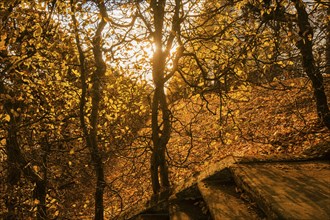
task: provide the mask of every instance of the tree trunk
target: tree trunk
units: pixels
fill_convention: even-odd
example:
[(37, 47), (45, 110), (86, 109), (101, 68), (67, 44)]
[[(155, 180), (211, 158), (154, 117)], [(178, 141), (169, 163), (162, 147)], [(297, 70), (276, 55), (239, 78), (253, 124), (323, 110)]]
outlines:
[(6, 205), (8, 212), (7, 217), (4, 219), (8, 220), (13, 219), (18, 219), (17, 212), (16, 214), (15, 207), (19, 204), (16, 204), (16, 199), (14, 195), (15, 186), (19, 183), (21, 175), (21, 171), (19, 166), (16, 161), (17, 149), (18, 148), (13, 145), (17, 145), (17, 137), (15, 128), (14, 124), (11, 118), (8, 130), (8, 135), (6, 139), (7, 164), (8, 164), (7, 180), (8, 188), (6, 199)]
[(168, 106), (164, 89), (164, 85), (163, 85), (160, 91), (160, 107), (162, 111), (162, 115), (163, 125), (162, 133), (160, 138), (159, 149), (159, 169), (160, 175), (161, 185), (164, 189), (168, 189), (170, 185), (168, 175), (168, 169), (165, 155), (167, 144), (170, 138), (171, 129), (170, 116), (170, 111), (168, 108)]
[(151, 179), (153, 193), (156, 194), (159, 192), (160, 192), (160, 185), (158, 173), (159, 161), (158, 157), (158, 153), (155, 149), (155, 147), (154, 147), (152, 152), (150, 165)]
[[(173, 68), (171, 73), (167, 73), (165, 78), (165, 72), (166, 58), (170, 55), (170, 51), (172, 47), (174, 38), (179, 34), (180, 24), (179, 13), (180, 15), (181, 0), (175, 0), (175, 8), (172, 20), (172, 29), (166, 38), (166, 42), (163, 43), (163, 38), (166, 0), (152, 0), (150, 3), (153, 12), (154, 32), (152, 33), (154, 40), (155, 51), (152, 60), (152, 73), (155, 90), (153, 95), (152, 110), (152, 137), (153, 147), (151, 161), (151, 174), (153, 193), (157, 194), (162, 191), (166, 191), (170, 186), (167, 163), (165, 154), (167, 145), (170, 138), (171, 131), (170, 112), (167, 101), (164, 87), (165, 83), (173, 74), (175, 72), (175, 68)], [(182, 53), (182, 47), (175, 60), (173, 66), (177, 66), (178, 60)], [(160, 114), (162, 118), (160, 119)]]
[[(326, 44), (327, 42), (326, 47), (326, 73), (329, 77), (330, 75), (330, 19), (329, 20), (328, 18), (328, 20), (327, 27), (327, 39)], [(329, 6), (327, 10), (327, 17), (330, 18), (330, 6)]]
[[(93, 74), (92, 79), (92, 88), (91, 92), (92, 98), (92, 106), (90, 118), (91, 128), (89, 131), (85, 121), (85, 113), (86, 95), (87, 87), (86, 78), (85, 57), (80, 42), (77, 26), (77, 21), (73, 12), (72, 17), (75, 30), (75, 37), (79, 56), (80, 68), (80, 76), (82, 88), (82, 92), (80, 100), (80, 121), (83, 132), (86, 139), (86, 143), (91, 155), (91, 160), (94, 167), (96, 178), (96, 184), (94, 197), (95, 205), (95, 215), (94, 219), (99, 220), (104, 220), (104, 205), (103, 198), (105, 186), (106, 186), (104, 174), (104, 170), (101, 153), (100, 153), (98, 145), (98, 123), (99, 107), (101, 99), (101, 84), (106, 71), (106, 65), (102, 57), (102, 48), (101, 44), (102, 36), (102, 32), (106, 24), (104, 18), (108, 17), (105, 6), (103, 1), (98, 2), (98, 7), (103, 18), (101, 20), (98, 25), (93, 41), (93, 52), (96, 69)], [(71, 0), (71, 9), (74, 13), (73, 1)]]
[[(93, 74), (92, 79), (92, 107), (90, 119), (91, 123), (90, 138), (91, 144), (90, 149), (93, 163), (96, 175), (96, 180), (95, 203), (95, 220), (104, 220), (104, 210), (103, 197), (105, 186), (104, 170), (103, 166), (102, 157), (99, 150), (98, 143), (98, 123), (99, 107), (101, 99), (101, 83), (104, 77), (106, 70), (106, 65), (102, 57), (102, 49), (101, 43), (102, 37), (101, 35), (106, 23), (103, 18), (98, 25), (93, 41), (93, 51), (96, 68)], [(99, 4), (99, 8), (103, 17), (107, 17), (106, 12), (103, 0)]]
[(50, 146), (47, 140), (46, 136), (43, 141), (42, 147), (43, 153), (42, 159), (42, 163), (40, 167), (41, 170), (43, 175), (42, 178), (37, 181), (36, 184), (34, 191), (34, 198), (38, 201), (37, 208), (37, 220), (43, 220), (47, 219), (46, 194), (47, 196), (47, 181), (48, 177), (47, 166), (47, 161), (48, 155), (50, 151)]
[[(21, 171), (26, 178), (37, 185), (35, 186), (33, 198), (38, 200), (37, 209), (37, 220), (43, 220), (47, 219), (46, 198), (47, 189), (46, 180), (46, 170), (44, 170), (44, 178), (41, 178), (32, 168), (30, 164), (26, 159), (22, 153), (19, 144), (17, 134), (16, 126), (16, 122), (17, 118), (14, 117), (9, 108), (7, 111), (10, 116), (8, 131), (8, 136), (7, 140), (6, 147), (8, 158), (9, 167), (9, 171), (14, 173), (8, 173), (8, 182), (10, 185), (9, 189), (11, 189), (19, 182), (20, 176)], [(16, 219), (15, 206), (15, 199), (9, 198), (7, 207), (9, 212), (8, 219)], [(43, 165), (46, 166), (46, 161), (43, 161)], [(44, 152), (46, 157), (48, 152)]]
[[(156, 47), (152, 62), (152, 72), (155, 89), (153, 96), (152, 109), (152, 132), (153, 150), (151, 160), (151, 176), (153, 192), (155, 194), (159, 193), (163, 187), (168, 189), (169, 185), (168, 174), (166, 174), (166, 169), (163, 168), (166, 167), (165, 152), (166, 146), (169, 139), (170, 131), (170, 125), (168, 115), (168, 110), (164, 88), (164, 78), (165, 62), (166, 58), (164, 52), (162, 51), (163, 43), (162, 45), (163, 30), (164, 14), (165, 0), (155, 1), (157, 0), (152, 0), (150, 4), (153, 9), (154, 17), (154, 24), (155, 28), (154, 37), (155, 47)], [(159, 109), (162, 114), (162, 122), (159, 122)], [(162, 124), (163, 128), (161, 131), (161, 125)]]
[[(154, 94), (152, 112), (152, 123), (153, 149), (151, 161), (151, 173), (152, 185), (154, 194), (160, 193), (161, 188), (165, 190), (169, 188), (170, 185), (168, 177), (168, 166), (167, 168), (165, 153), (167, 144), (169, 140), (171, 127), (169, 116), (169, 111), (164, 90), (164, 85), (156, 86)], [(160, 108), (162, 115), (162, 120), (163, 128), (164, 129), (160, 130), (160, 126), (158, 121), (159, 109)]]
[(47, 185), (45, 180), (41, 180), (37, 182), (34, 190), (34, 200), (35, 198), (38, 202), (37, 207), (37, 220), (46, 220), (47, 218), (46, 198), (47, 190)]
[(311, 80), (314, 91), (314, 96), (316, 101), (317, 111), (318, 116), (321, 121), (326, 127), (330, 129), (330, 113), (324, 88), (323, 79), (322, 75), (319, 70), (316, 66), (315, 63), (312, 49), (313, 43), (312, 44), (313, 30), (308, 19), (308, 14), (304, 6), (304, 3), (300, 0), (291, 0), (295, 3), (295, 7), (298, 15), (298, 19), (297, 23), (300, 31), (299, 32), (301, 39), (297, 44), (302, 56), (302, 60), (304, 69), (307, 75)]

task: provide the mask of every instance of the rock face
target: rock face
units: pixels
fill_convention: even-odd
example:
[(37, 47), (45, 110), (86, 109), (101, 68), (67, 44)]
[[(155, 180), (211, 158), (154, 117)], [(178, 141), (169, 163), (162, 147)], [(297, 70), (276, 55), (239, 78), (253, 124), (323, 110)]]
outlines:
[(122, 215), (119, 219), (156, 219), (191, 220), (196, 219), (235, 220), (273, 219), (320, 220), (330, 219), (330, 166), (329, 161), (314, 160), (304, 161), (299, 160), (291, 161), (286, 159), (285, 161), (275, 160), (259, 160), (248, 158), (238, 158), (228, 157), (218, 163), (211, 166), (199, 175), (187, 180), (182, 184), (171, 190), (172, 193), (166, 198), (161, 198), (156, 201), (147, 203), (148, 205)]

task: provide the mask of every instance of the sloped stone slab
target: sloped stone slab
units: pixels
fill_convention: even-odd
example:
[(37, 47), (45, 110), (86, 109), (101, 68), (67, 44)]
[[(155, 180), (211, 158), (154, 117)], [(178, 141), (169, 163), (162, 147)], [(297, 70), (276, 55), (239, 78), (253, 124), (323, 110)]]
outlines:
[(250, 195), (258, 204), (262, 208), (269, 219), (312, 220), (321, 220), (330, 219), (330, 166), (329, 162), (321, 161), (315, 162), (311, 162), (277, 163), (238, 164), (230, 168), (233, 173), (234, 178), (237, 184), (249, 193)]
[(228, 168), (238, 162), (238, 159), (231, 156), (228, 156), (222, 160), (217, 163), (211, 165), (205, 170), (197, 175), (194, 176), (186, 180), (174, 188), (170, 197), (170, 200), (173, 199), (185, 197), (192, 194), (197, 191), (198, 191), (197, 187), (197, 183), (205, 179), (213, 178), (216, 177), (216, 179), (221, 179), (225, 182), (228, 181), (230, 173), (228, 172)]
[(235, 185), (225, 184), (221, 182), (212, 180), (214, 181), (202, 181), (198, 183), (198, 187), (208, 207), (212, 217), (215, 220), (253, 220), (260, 219), (257, 213), (246, 203), (241, 199), (239, 197), (235, 191)]

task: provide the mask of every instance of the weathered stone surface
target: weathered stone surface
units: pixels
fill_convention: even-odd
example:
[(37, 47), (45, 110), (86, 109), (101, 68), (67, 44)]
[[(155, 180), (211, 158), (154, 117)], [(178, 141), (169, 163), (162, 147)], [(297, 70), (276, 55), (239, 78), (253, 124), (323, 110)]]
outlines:
[[(321, 161), (312, 161), (313, 158), (300, 157), (294, 158), (278, 157), (280, 158), (250, 157), (236, 158), (229, 156), (200, 173), (186, 180), (182, 183), (172, 188), (169, 192), (170, 196), (167, 202), (167, 196), (158, 195), (147, 201), (143, 202), (122, 214), (119, 219), (176, 219), (180, 220), (199, 219), (207, 219), (211, 216), (201, 213), (201, 209), (187, 201), (188, 198), (199, 201), (203, 198), (208, 204), (213, 219), (260, 219), (259, 212), (251, 213), (249, 205), (247, 212), (243, 201), (232, 193), (223, 185), (230, 184), (235, 187), (234, 182), (241, 188), (243, 188), (265, 213), (268, 219), (295, 219), (299, 220), (310, 219), (321, 220), (330, 219), (330, 166), (329, 162)], [(154, 212), (164, 211), (164, 213), (156, 213)], [(213, 210), (221, 210), (216, 212)], [(202, 192), (203, 196), (199, 193)]]
[(205, 179), (211, 178), (215, 175), (217, 179), (221, 179), (221, 178), (225, 181), (227, 181), (229, 177), (228, 178), (228, 173), (226, 169), (227, 168), (238, 162), (238, 159), (231, 156), (228, 156), (219, 162), (211, 165), (205, 170), (197, 175), (194, 176), (188, 179), (174, 187), (172, 195), (170, 196), (170, 200), (175, 198), (182, 197), (181, 198), (186, 196), (186, 194), (190, 194), (194, 192), (191, 191), (196, 191), (197, 187), (197, 182), (201, 181)]
[(209, 219), (207, 214), (202, 212), (202, 210), (198, 203), (198, 200), (176, 200), (170, 202), (169, 207), (170, 219), (173, 220), (205, 220)]
[(235, 186), (227, 184), (223, 184), (222, 182), (216, 181), (203, 181), (198, 183), (198, 186), (203, 197), (208, 207), (212, 217), (215, 220), (247, 220), (245, 219), (251, 220), (260, 219), (256, 212), (246, 203), (241, 199), (239, 197), (235, 191)]
[(269, 219), (290, 219), (305, 220), (309, 219), (314, 220), (321, 220), (330, 219), (330, 163), (313, 161), (309, 162), (279, 163), (266, 163), (240, 164), (233, 166), (231, 169), (234, 175), (234, 178), (238, 185), (245, 189), (264, 211)]
[(169, 220), (170, 218), (168, 214), (169, 213), (143, 213), (139, 215), (132, 219), (135, 220)]

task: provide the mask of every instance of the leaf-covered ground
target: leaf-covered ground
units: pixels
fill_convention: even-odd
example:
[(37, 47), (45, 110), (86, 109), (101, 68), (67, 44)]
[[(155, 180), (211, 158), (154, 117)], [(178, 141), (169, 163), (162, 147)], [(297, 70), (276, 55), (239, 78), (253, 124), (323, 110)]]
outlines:
[[(173, 102), (170, 107), (173, 126), (171, 139), (168, 145), (167, 155), (171, 182), (174, 186), (180, 184), (191, 176), (197, 174), (212, 164), (229, 155), (240, 156), (267, 157), (286, 157), (306, 155), (316, 155), (321, 154), (329, 150), (330, 136), (330, 131), (319, 123), (313, 98), (313, 94), (309, 80), (305, 78), (296, 78), (288, 80), (275, 82), (258, 86), (242, 85), (230, 92), (220, 94), (209, 93), (202, 95), (197, 94), (190, 97)], [(150, 161), (149, 161), (152, 144), (150, 140), (150, 125), (147, 124), (140, 132), (134, 143), (125, 147), (120, 147), (109, 154), (105, 163), (107, 179), (107, 186), (105, 190), (105, 211), (106, 219), (113, 219), (124, 210), (129, 210), (135, 206), (143, 204), (150, 198), (152, 192), (149, 171)], [(63, 210), (68, 210), (65, 216), (72, 216), (76, 219), (85, 219), (92, 218), (94, 185), (92, 172), (82, 171), (82, 175), (73, 192), (70, 187), (65, 191), (74, 203), (63, 204)], [(325, 82), (327, 94), (330, 98), (330, 77), (326, 77)]]
[[(228, 155), (241, 156), (268, 157), (285, 157), (322, 154), (329, 149), (330, 131), (319, 123), (313, 98), (313, 92), (309, 80), (305, 78), (296, 78), (288, 80), (275, 82), (258, 86), (242, 85), (230, 92), (221, 95), (213, 94), (195, 95), (191, 97), (174, 102), (171, 106), (173, 129), (167, 152), (171, 181), (174, 186), (190, 176), (196, 174), (211, 164), (220, 160)], [(146, 199), (150, 196), (151, 190), (149, 175), (150, 142), (146, 141), (134, 144), (135, 150), (111, 162), (112, 166), (108, 166), (108, 181), (112, 182), (112, 192), (108, 194), (108, 214), (112, 215), (123, 209), (128, 209)], [(330, 96), (330, 78), (326, 77), (325, 82), (327, 95)], [(151, 132), (147, 129), (141, 133), (148, 135)]]
[[(320, 125), (318, 120), (310, 82), (303, 77), (259, 86), (241, 86), (237, 89), (224, 95), (222, 99), (214, 95), (208, 95), (204, 97), (209, 106), (205, 104), (199, 115), (192, 116), (202, 101), (198, 99), (195, 104), (191, 103), (187, 104), (184, 99), (180, 101), (184, 107), (178, 114), (182, 121), (186, 121), (187, 127), (194, 127), (186, 133), (191, 135), (173, 134), (169, 148), (170, 154), (174, 158), (183, 161), (184, 156), (190, 151), (189, 157), (186, 162), (187, 166), (181, 168), (173, 166), (171, 170), (174, 181), (178, 181), (195, 172), (201, 171), (209, 164), (220, 160), (227, 155), (242, 156), (256, 156), (261, 157), (270, 155), (279, 157), (283, 156), (287, 157), (305, 154), (317, 154), (324, 150), (319, 147), (330, 141), (330, 134), (328, 129)], [(329, 78), (325, 78), (325, 82), (328, 98), (330, 94)], [(206, 107), (217, 115), (210, 114)], [(190, 125), (192, 117), (196, 123)], [(222, 109), (220, 118), (220, 105)], [(179, 127), (178, 123), (173, 127)]]
[[(329, 151), (330, 135), (329, 130), (320, 124), (317, 117), (312, 88), (308, 79), (304, 78), (296, 78), (288, 80), (275, 82), (258, 86), (241, 85), (229, 92), (220, 94), (208, 93), (202, 95), (198, 94), (172, 102), (170, 108), (173, 127), (167, 153), (171, 182), (174, 186), (180, 184), (191, 176), (195, 175), (214, 163), (229, 155), (239, 156), (266, 157), (288, 157), (312, 155), (316, 156)], [(150, 155), (152, 144), (150, 140), (150, 124), (146, 124), (132, 145), (129, 140), (124, 147), (120, 145), (106, 156), (105, 164), (107, 180), (107, 186), (105, 190), (105, 213), (106, 219), (113, 219), (123, 211), (127, 211), (137, 205), (143, 205), (150, 197), (152, 192), (149, 173)], [(92, 167), (79, 163), (79, 161), (88, 161), (89, 157), (82, 153), (87, 158), (78, 160), (76, 154), (69, 154), (73, 165), (62, 166), (68, 170), (72, 166), (80, 167), (77, 175), (67, 178), (74, 181), (58, 182), (60, 194), (49, 197), (49, 211), (55, 213), (60, 211), (62, 216), (67, 216), (72, 219), (91, 219), (93, 215), (94, 180)], [(330, 98), (330, 77), (325, 77), (326, 95)], [(52, 198), (64, 198), (56, 201)], [(20, 190), (24, 193), (29, 194), (29, 192)], [(59, 157), (52, 159), (59, 161)]]

